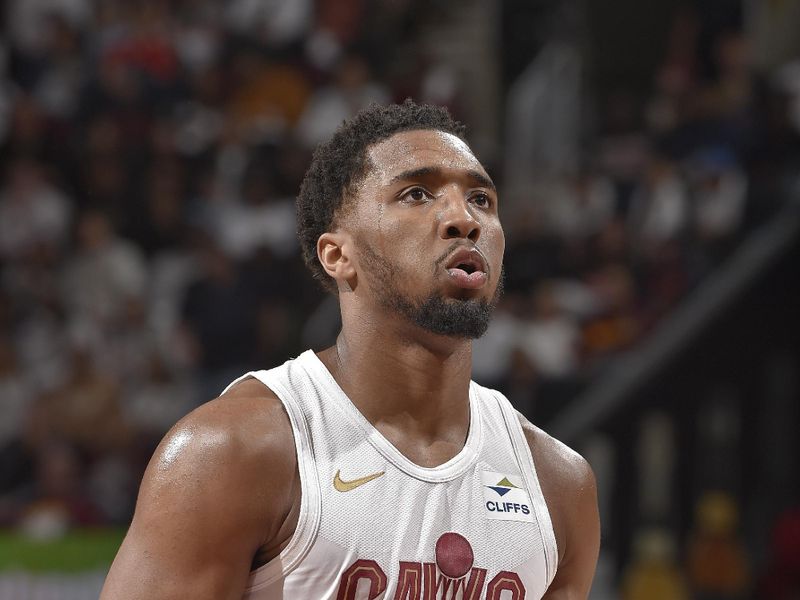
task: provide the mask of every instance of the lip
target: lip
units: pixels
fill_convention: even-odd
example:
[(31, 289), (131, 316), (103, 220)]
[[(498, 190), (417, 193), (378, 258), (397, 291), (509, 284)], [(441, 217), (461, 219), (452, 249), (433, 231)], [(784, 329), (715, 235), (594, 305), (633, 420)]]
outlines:
[[(480, 252), (475, 248), (470, 248), (462, 247), (452, 253), (446, 263), (445, 268), (453, 283), (459, 287), (466, 289), (477, 289), (483, 287), (488, 281), (488, 273), (486, 261)], [(471, 273), (460, 267), (468, 267), (472, 269)]]

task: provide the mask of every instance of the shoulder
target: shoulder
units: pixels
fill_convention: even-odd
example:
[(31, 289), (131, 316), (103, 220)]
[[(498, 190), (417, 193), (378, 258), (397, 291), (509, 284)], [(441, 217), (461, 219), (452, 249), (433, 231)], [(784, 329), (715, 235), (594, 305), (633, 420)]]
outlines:
[(579, 453), (533, 424), (526, 418), (518, 412), (518, 417), (535, 462), (540, 477), (546, 477), (554, 484), (569, 491), (576, 491), (581, 488), (595, 485), (594, 474), (589, 464)]
[(256, 380), (244, 380), (219, 398), (200, 407), (179, 421), (161, 442), (145, 472), (132, 522), (106, 580), (102, 598), (222, 598), (241, 597), (254, 561), (266, 562), (286, 544), (294, 530), (299, 484), (290, 422), (275, 394)]
[(237, 461), (237, 466), (245, 468), (252, 462), (263, 464), (263, 459), (270, 458), (270, 463), (293, 455), (293, 444), (287, 445), (291, 452), (286, 452), (287, 444), (292, 439), (291, 424), (281, 402), (273, 391), (254, 378), (249, 378), (238, 383), (221, 396), (199, 407), (180, 420), (167, 434), (155, 452), (154, 461), (161, 470), (189, 466), (196, 459), (203, 463), (210, 461)]
[(517, 413), (532, 454), (540, 483), (552, 520), (560, 557), (562, 559), (575, 530), (596, 521), (597, 508), (595, 476), (588, 462), (577, 452), (531, 423), (522, 415)]
[[(247, 379), (237, 384), (220, 397), (199, 407), (180, 420), (166, 435), (156, 450), (145, 473), (140, 492), (140, 501), (146, 498), (154, 500), (178, 497), (185, 503), (219, 504), (238, 511), (240, 515), (268, 519), (269, 515), (259, 515), (262, 506), (280, 506), (292, 499), (276, 497), (290, 488), (296, 469), (296, 459), (290, 421), (279, 399), (271, 390), (255, 379)], [(264, 503), (266, 494), (272, 502)]]

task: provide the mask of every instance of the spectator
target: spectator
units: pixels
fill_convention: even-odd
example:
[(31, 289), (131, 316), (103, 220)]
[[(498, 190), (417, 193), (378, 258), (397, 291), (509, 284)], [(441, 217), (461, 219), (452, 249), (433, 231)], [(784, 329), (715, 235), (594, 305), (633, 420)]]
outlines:
[(673, 537), (666, 531), (658, 529), (640, 531), (634, 544), (634, 556), (623, 577), (621, 596), (623, 600), (688, 600), (690, 596), (683, 574), (675, 561), (675, 543)]
[(289, 130), (296, 124), (302, 113), (311, 91), (304, 72), (292, 64), (271, 61), (255, 50), (242, 50), (234, 56), (233, 71), (238, 85), (232, 95), (228, 110), (232, 123), (232, 134), (235, 139), (246, 139), (255, 143), (281, 135)]
[(47, 245), (59, 250), (65, 241), (70, 225), (71, 209), (69, 199), (56, 188), (46, 181), (41, 164), (29, 159), (20, 158), (8, 165), (6, 184), (0, 191), (0, 258), (18, 260), (31, 253), (40, 245)]
[(4, 417), (0, 422), (0, 448), (4, 449), (11, 443), (18, 439), (19, 433), (23, 428), (35, 391), (20, 369), (14, 349), (7, 336), (0, 337), (0, 413)]
[(520, 294), (508, 293), (501, 299), (496, 315), (490, 323), (487, 332), (473, 344), (472, 361), (472, 368), (473, 378), (485, 386), (492, 387), (501, 386), (507, 380), (511, 368), (512, 354), (518, 346), (518, 342), (520, 322), (517, 316), (522, 310), (521, 306), (526, 301)]
[(587, 283), (598, 299), (599, 312), (590, 319), (583, 328), (583, 338), (582, 343), (589, 357), (596, 358), (610, 355), (630, 347), (640, 334), (641, 326), (637, 309), (636, 291), (632, 275), (629, 269), (621, 265), (609, 265), (589, 275)]
[(42, 395), (38, 401), (38, 409), (41, 446), (52, 440), (61, 440), (71, 445), (88, 457), (98, 459), (109, 453), (124, 449), (129, 442), (131, 433), (129, 424), (125, 422), (121, 406), (120, 388), (114, 380), (93, 365), (89, 354), (86, 350), (76, 347), (72, 351), (69, 378), (59, 387)]
[(86, 490), (82, 464), (78, 455), (73, 448), (64, 443), (52, 442), (41, 447), (37, 455), (36, 468), (36, 478), (33, 486), (22, 495), (19, 521), (22, 532), (33, 539), (47, 540), (59, 537), (72, 527), (88, 527), (102, 522), (102, 515), (98, 508), (92, 503)]
[(335, 70), (333, 83), (316, 91), (310, 100), (298, 124), (298, 133), (302, 141), (307, 147), (312, 148), (322, 141), (328, 139), (342, 122), (373, 102), (384, 103), (390, 98), (383, 86), (372, 80), (366, 59), (356, 54), (349, 54), (341, 59)]
[(176, 374), (157, 353), (151, 350), (145, 357), (147, 364), (146, 372), (132, 385), (128, 386), (125, 394), (124, 411), (127, 420), (133, 427), (148, 448), (153, 448), (168, 429), (195, 406), (195, 394), (188, 379)]
[(108, 218), (100, 212), (90, 211), (83, 214), (78, 220), (76, 233), (78, 245), (76, 254), (65, 266), (63, 284), (65, 303), (75, 326), (82, 330), (87, 327), (89, 336), (95, 333), (102, 334), (112, 325), (122, 319), (130, 303), (141, 301), (144, 296), (147, 274), (147, 266), (141, 253), (134, 245), (116, 234)]
[(661, 244), (677, 238), (688, 224), (688, 196), (685, 183), (679, 175), (675, 165), (665, 157), (654, 157), (648, 167), (643, 182), (633, 194), (628, 223), (631, 235), (645, 255), (656, 251)]
[(271, 175), (267, 170), (266, 165), (257, 163), (251, 166), (245, 176), (242, 191), (242, 201), (230, 201), (221, 205), (216, 219), (215, 232), (219, 239), (220, 244), (227, 254), (238, 260), (245, 260), (253, 256), (259, 248), (267, 248), (276, 256), (287, 257), (296, 253), (298, 249), (295, 231), (295, 223), (294, 204), (292, 199), (276, 197)]
[(569, 243), (573, 241), (580, 243), (590, 236), (599, 232), (613, 216), (615, 207), (615, 195), (613, 186), (607, 178), (585, 171), (556, 182), (552, 191), (548, 196), (546, 210), (548, 227)]
[(531, 306), (532, 310), (529, 317), (521, 324), (519, 342), (520, 348), (530, 361), (536, 371), (541, 377), (551, 379), (561, 379), (574, 374), (577, 370), (580, 351), (580, 332), (577, 322), (564, 313), (557, 301), (553, 282), (546, 281), (539, 284), (532, 294)]
[(728, 494), (720, 492), (706, 492), (697, 503), (695, 523), (689, 543), (688, 556), (688, 578), (694, 597), (699, 599), (734, 600), (748, 597), (750, 585), (751, 569), (741, 540), (738, 534), (738, 508), (733, 498)]
[(200, 276), (187, 288), (182, 311), (184, 336), (201, 379), (199, 395), (205, 399), (217, 396), (228, 382), (253, 366), (256, 346), (257, 300), (252, 282), (245, 277), (234, 262), (211, 239), (202, 239), (198, 250), (202, 266)]
[(241, 34), (246, 34), (270, 46), (279, 47), (287, 45), (300, 39), (309, 29), (311, 22), (313, 5), (310, 0), (235, 0), (228, 3), (225, 10), (227, 20), (233, 30)]

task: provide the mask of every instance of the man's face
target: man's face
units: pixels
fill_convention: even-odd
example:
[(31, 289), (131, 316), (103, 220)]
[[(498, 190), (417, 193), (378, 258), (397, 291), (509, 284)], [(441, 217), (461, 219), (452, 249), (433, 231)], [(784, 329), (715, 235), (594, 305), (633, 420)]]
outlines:
[(359, 286), (366, 284), (370, 296), (384, 308), (398, 312), (419, 326), (433, 333), (474, 339), (485, 333), (491, 311), (501, 291), (502, 261), (505, 241), (498, 215), (497, 193), (488, 175), (464, 142), (454, 135), (434, 130), (415, 130), (399, 133), (370, 147), (367, 152), (371, 167), (345, 217), (346, 228), (354, 234)]

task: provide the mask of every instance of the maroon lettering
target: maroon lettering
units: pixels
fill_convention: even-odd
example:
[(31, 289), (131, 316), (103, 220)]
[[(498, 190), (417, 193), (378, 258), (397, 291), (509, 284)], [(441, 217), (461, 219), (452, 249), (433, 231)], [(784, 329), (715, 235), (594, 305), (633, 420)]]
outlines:
[[(487, 585), (487, 569), (474, 567), (474, 554), (468, 540), (456, 532), (446, 532), (437, 539), (435, 550), (435, 562), (400, 561), (396, 587), (391, 600), (432, 600), (443, 599), (480, 600), (485, 590), (485, 600), (513, 600), (525, 600), (526, 590), (522, 580), (518, 574), (510, 571), (499, 571)], [(388, 583), (386, 574), (375, 560), (358, 559), (341, 574), (336, 599), (343, 600), (374, 600), (386, 592)], [(494, 503), (498, 511), (526, 509), (525, 505), (508, 502)]]
[(400, 561), (400, 569), (396, 591), (394, 596), (394, 600), (420, 600), (422, 588), (422, 564), (418, 562), (414, 562)]
[(526, 593), (525, 588), (518, 574), (507, 571), (501, 571), (488, 583), (486, 598), (488, 600), (501, 600), (501, 592), (507, 590), (511, 592), (511, 596), (510, 600), (524, 600)]
[(358, 559), (346, 570), (342, 574), (337, 595), (337, 600), (355, 600), (358, 583), (361, 579), (369, 581), (369, 587), (368, 600), (373, 600), (378, 596), (385, 591), (387, 584), (387, 578), (385, 574), (378, 564), (373, 560)]
[(480, 568), (472, 568), (463, 596), (463, 600), (479, 600), (480, 595), (483, 588), (487, 573), (486, 569)]
[[(436, 563), (424, 563), (423, 567), (424, 571), (422, 600), (434, 600), (438, 597), (445, 598), (449, 597), (456, 598), (459, 589), (462, 590), (462, 600), (478, 600), (484, 587), (487, 571), (482, 568), (472, 568), (468, 579), (464, 577), (455, 579), (447, 577), (437, 572)], [(438, 596), (441, 589), (442, 595)]]
[[(459, 586), (459, 580), (447, 577), (437, 571), (437, 567), (435, 563), (424, 563), (424, 589), (423, 600), (435, 600), (440, 597), (446, 598), (452, 586), (454, 597)], [(440, 588), (442, 592), (440, 596), (439, 592)]]
[(437, 571), (435, 563), (424, 563), (423, 567), (424, 569), (424, 577), (423, 600), (436, 600), (436, 577)]

